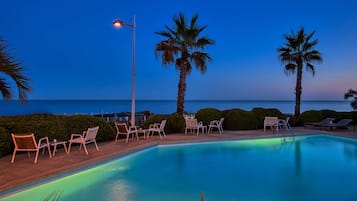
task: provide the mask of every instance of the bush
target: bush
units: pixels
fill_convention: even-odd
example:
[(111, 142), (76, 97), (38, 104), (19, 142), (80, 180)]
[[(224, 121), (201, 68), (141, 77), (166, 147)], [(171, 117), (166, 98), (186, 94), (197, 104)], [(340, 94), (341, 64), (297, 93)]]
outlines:
[(11, 139), (10, 135), (6, 130), (5, 128), (1, 127), (0, 128), (0, 157), (4, 156), (10, 153), (11, 153), (12, 149), (11, 143)]
[(168, 133), (183, 133), (185, 128), (185, 121), (182, 114), (177, 113), (173, 113), (168, 117), (168, 121), (166, 126), (167, 126)]
[(322, 111), (314, 110), (310, 110), (303, 112), (298, 118), (296, 124), (298, 126), (302, 126), (307, 122), (317, 122), (322, 120), (328, 117), (334, 118), (338, 118), (338, 116), (339, 116), (337, 112), (332, 110), (320, 110)]
[(3, 156), (10, 153), (14, 147), (13, 143), (11, 139), (11, 133), (22, 134), (34, 133), (37, 140), (40, 138), (47, 136), (51, 140), (55, 139), (62, 140), (66, 140), (70, 139), (71, 134), (74, 133), (82, 134), (85, 129), (86, 131), (89, 127), (100, 126), (96, 140), (99, 141), (97, 142), (112, 140), (115, 138), (115, 130), (108, 123), (101, 119), (102, 118), (86, 115), (78, 115), (68, 116), (62, 115), (40, 114), (35, 114), (33, 115), (16, 116), (6, 117), (1, 117), (0, 120), (0, 140), (1, 138), (0, 145), (1, 150), (0, 155)]
[(153, 115), (148, 118), (141, 127), (144, 128), (149, 128), (150, 124), (157, 123), (161, 123), (161, 121), (165, 119), (167, 120), (165, 128), (165, 132), (166, 134), (173, 133), (183, 132), (185, 127), (185, 123), (182, 115), (181, 115), (177, 113), (174, 113), (170, 115)]
[(230, 109), (232, 110), (227, 110), (223, 111), (224, 122), (223, 125), (224, 129), (231, 130), (244, 130), (257, 129), (259, 124), (257, 119), (253, 112), (249, 112), (241, 109)]
[(64, 139), (69, 139), (71, 134), (75, 133), (80, 134), (81, 134), (86, 130), (91, 127), (99, 126), (99, 130), (96, 139), (97, 142), (109, 141), (115, 139), (116, 132), (114, 128), (112, 127), (110, 123), (108, 123), (102, 119), (103, 118), (87, 115), (73, 115), (71, 116), (67, 116), (65, 124), (66, 132), (66, 138)]
[[(160, 115), (153, 115), (149, 116), (146, 120), (141, 126), (141, 127), (145, 129), (149, 128), (150, 124), (158, 123), (162, 123), (160, 122), (165, 119), (167, 120), (169, 115), (164, 115), (158, 114)], [(165, 125), (165, 134), (167, 130), (166, 126)]]
[(212, 108), (206, 108), (198, 111), (197, 112), (195, 116), (198, 120), (198, 121), (202, 121), (204, 125), (208, 125), (212, 120), (219, 120), (222, 116), (221, 110), (220, 112), (219, 110)]
[(265, 116), (278, 117), (280, 119), (284, 119), (286, 118), (284, 114), (280, 112), (280, 110), (272, 108), (267, 109), (265, 108), (253, 108), (252, 111), (256, 117), (258, 121), (258, 128), (263, 128), (264, 124), (264, 122)]

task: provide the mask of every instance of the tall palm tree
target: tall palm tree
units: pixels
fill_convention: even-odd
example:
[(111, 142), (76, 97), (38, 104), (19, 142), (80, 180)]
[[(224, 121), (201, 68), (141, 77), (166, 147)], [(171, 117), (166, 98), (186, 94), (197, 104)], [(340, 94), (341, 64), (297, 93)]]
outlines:
[(357, 110), (357, 90), (350, 89), (345, 93), (344, 97), (345, 99), (352, 98), (353, 98), (352, 102), (351, 103), (352, 108), (355, 110)]
[(27, 99), (27, 92), (31, 91), (29, 84), (29, 78), (26, 77), (23, 73), (23, 68), (22, 68), (20, 63), (16, 62), (14, 58), (8, 53), (8, 50), (6, 45), (5, 42), (1, 36), (0, 38), (0, 73), (4, 75), (3, 77), (0, 77), (0, 91), (4, 99), (10, 99), (14, 97), (13, 93), (9, 84), (9, 79), (7, 78), (11, 78), (15, 83), (17, 87), (18, 91), (18, 97), (21, 102)]
[(163, 66), (169, 66), (169, 64), (175, 64), (175, 67), (179, 72), (178, 94), (177, 99), (177, 113), (183, 113), (184, 109), (184, 99), (186, 88), (186, 78), (191, 72), (193, 63), (201, 73), (205, 73), (207, 69), (206, 62), (211, 60), (209, 54), (201, 51), (207, 46), (214, 44), (214, 41), (206, 37), (200, 37), (200, 33), (208, 26), (198, 26), (197, 23), (198, 16), (197, 14), (193, 16), (189, 24), (188, 24), (183, 13), (180, 12), (178, 16), (173, 17), (174, 25), (171, 29), (167, 24), (164, 31), (156, 32), (158, 34), (166, 38), (155, 45), (156, 56), (161, 55)]
[(315, 76), (315, 68), (312, 62), (317, 62), (322, 63), (322, 58), (321, 53), (314, 48), (318, 43), (318, 39), (312, 40), (312, 38), (315, 32), (308, 34), (305, 33), (304, 28), (302, 28), (296, 33), (292, 31), (291, 35), (286, 34), (284, 37), (286, 42), (283, 46), (278, 48), (279, 56), (280, 61), (285, 65), (285, 73), (288, 75), (297, 73), (296, 82), (295, 94), (296, 98), (295, 109), (295, 117), (298, 117), (300, 114), (300, 109), (302, 89), (302, 79), (303, 69), (304, 63), (306, 67), (306, 70), (311, 72)]

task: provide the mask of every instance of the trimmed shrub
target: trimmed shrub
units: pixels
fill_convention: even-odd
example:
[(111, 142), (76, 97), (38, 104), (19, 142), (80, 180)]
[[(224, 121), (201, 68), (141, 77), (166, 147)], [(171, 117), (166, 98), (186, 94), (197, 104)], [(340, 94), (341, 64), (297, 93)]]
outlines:
[(168, 133), (183, 133), (185, 128), (185, 121), (182, 114), (177, 113), (173, 113), (168, 117), (168, 121), (166, 126), (167, 126)]
[(97, 142), (107, 141), (114, 140), (115, 138), (116, 133), (115, 129), (110, 125), (112, 124), (105, 122), (102, 118), (88, 115), (74, 115), (66, 117), (65, 126), (66, 130), (65, 139), (69, 139), (72, 133), (82, 134), (84, 130), (85, 131), (90, 127), (92, 127), (99, 126), (99, 130), (96, 138)]
[(328, 117), (334, 118), (338, 118), (339, 115), (340, 114), (335, 111), (331, 110), (319, 110), (321, 111), (315, 110), (310, 110), (303, 112), (298, 118), (295, 125), (299, 126), (303, 126), (305, 122), (317, 122)]
[[(157, 115), (153, 115), (149, 116), (146, 120), (141, 126), (141, 127), (145, 129), (149, 128), (150, 124), (158, 123), (162, 123), (160, 122), (165, 119), (167, 120), (169, 115), (163, 115), (159, 114)], [(167, 131), (167, 126), (166, 128), (167, 124), (165, 127), (165, 134)]]
[(212, 120), (219, 120), (222, 116), (222, 115), (221, 111), (213, 108), (203, 108), (205, 109), (200, 109), (195, 115), (195, 117), (199, 120), (197, 121), (202, 121), (204, 125), (208, 125)]
[(258, 121), (258, 128), (263, 128), (264, 124), (264, 122), (265, 116), (278, 117), (280, 119), (284, 119), (286, 118), (284, 114), (280, 112), (280, 110), (272, 108), (253, 108), (252, 111), (256, 117)]
[(320, 112), (321, 111), (315, 110), (309, 110), (307, 111), (306, 111), (301, 114), (300, 115), (297, 120), (296, 123), (297, 126), (302, 126), (307, 122), (317, 122), (323, 119), (324, 118)]
[(165, 127), (165, 132), (166, 134), (182, 132), (184, 131), (185, 124), (184, 120), (183, 115), (176, 113), (174, 113), (170, 115), (153, 115), (148, 118), (144, 123), (142, 126), (144, 128), (149, 128), (150, 124), (157, 123), (161, 123), (162, 120), (166, 119), (167, 121)]
[(86, 131), (89, 127), (100, 126), (99, 131), (96, 139), (98, 142), (112, 140), (115, 138), (115, 131), (113, 127), (102, 119), (101, 118), (87, 115), (78, 115), (68, 116), (62, 115), (40, 114), (36, 114), (32, 115), (17, 116), (5, 117), (1, 117), (0, 120), (0, 152), (0, 157), (9, 154), (15, 148), (11, 139), (11, 133), (21, 134), (34, 133), (37, 140), (43, 137), (48, 136), (50, 140), (56, 139), (61, 140), (66, 140), (70, 139), (71, 134), (74, 133), (82, 134), (85, 129)]
[(230, 109), (232, 110), (227, 110), (223, 111), (223, 116), (225, 119), (223, 124), (223, 128), (229, 130), (244, 130), (257, 129), (259, 124), (257, 119), (253, 112), (249, 112), (241, 109)]
[(0, 157), (4, 156), (12, 152), (11, 140), (10, 133), (7, 132), (5, 128), (1, 127), (0, 128)]

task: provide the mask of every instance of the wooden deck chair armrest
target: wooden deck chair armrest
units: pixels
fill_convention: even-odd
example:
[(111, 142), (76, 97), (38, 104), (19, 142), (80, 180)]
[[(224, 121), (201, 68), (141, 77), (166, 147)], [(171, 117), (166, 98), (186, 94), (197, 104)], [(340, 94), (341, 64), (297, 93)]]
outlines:
[(78, 138), (84, 137), (80, 134), (71, 134), (71, 138), (69, 139), (73, 140), (75, 136), (76, 137), (80, 137)]
[(82, 135), (84, 139), (86, 137), (87, 133), (87, 131), (83, 131)]

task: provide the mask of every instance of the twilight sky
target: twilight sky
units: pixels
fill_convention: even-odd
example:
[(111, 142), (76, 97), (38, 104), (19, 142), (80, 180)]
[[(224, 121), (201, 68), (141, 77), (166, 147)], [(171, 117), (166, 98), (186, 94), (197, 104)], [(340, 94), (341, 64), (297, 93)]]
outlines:
[(304, 26), (306, 33), (316, 31), (314, 37), (320, 41), (316, 48), (323, 54), (323, 64), (316, 64), (316, 76), (304, 70), (302, 100), (343, 100), (344, 93), (350, 88), (357, 88), (357, 0), (304, 0), (300, 1), (266, 0), (237, 1), (227, 0), (70, 0), (53, 1), (45, 0), (1, 0), (0, 5), (0, 34), (5, 40), (15, 58), (23, 63), (34, 91), (29, 94), (29, 99), (131, 99), (131, 50), (132, 30), (128, 27), (117, 29), (113, 28), (112, 21), (117, 18), (131, 24), (132, 16), (136, 14), (136, 99), (176, 99), (177, 95), (178, 74), (173, 65), (165, 69), (161, 63), (161, 58), (156, 58), (154, 50), (156, 43), (163, 39), (154, 32), (164, 30), (164, 25), (173, 26), (172, 17), (182, 12), (190, 19), (195, 12), (199, 15), (198, 25), (209, 25), (202, 34), (216, 41), (215, 45), (206, 49), (213, 59), (208, 65), (207, 72), (203, 75), (194, 68), (187, 80), (186, 99), (234, 100), (238, 99), (253, 100), (257, 99), (268, 100), (294, 100), (295, 96), (294, 91), (296, 76), (286, 76), (278, 57), (277, 48), (284, 44), (283, 35)]

